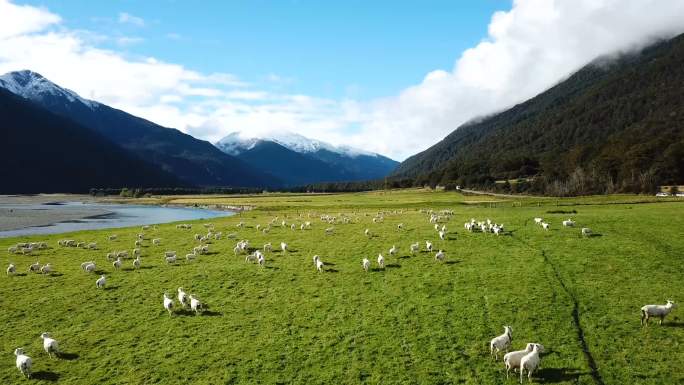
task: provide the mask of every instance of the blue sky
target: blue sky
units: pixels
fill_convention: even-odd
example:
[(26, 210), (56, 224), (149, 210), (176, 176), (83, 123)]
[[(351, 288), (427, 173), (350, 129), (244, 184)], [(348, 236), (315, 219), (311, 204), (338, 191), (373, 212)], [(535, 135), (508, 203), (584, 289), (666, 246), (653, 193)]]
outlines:
[(275, 133), (292, 132), (316, 139), (376, 152), (401, 160), (431, 146), (470, 119), (498, 112), (539, 94), (599, 56), (638, 49), (658, 38), (669, 38), (684, 31), (684, 0), (613, 0), (331, 1), (131, 1), (0, 0), (0, 73), (29, 68), (78, 94), (214, 143), (234, 131), (245, 137), (265, 137)]
[[(196, 2), (174, 1), (90, 1), (38, 0), (25, 3), (45, 7), (61, 16), (66, 27), (130, 39), (128, 43), (105, 42), (101, 46), (122, 51), (131, 56), (151, 56), (165, 61), (182, 64), (191, 69), (207, 73), (222, 72), (237, 74), (244, 80), (256, 83), (273, 74), (285, 80), (291, 92), (329, 98), (349, 97), (362, 100), (395, 94), (407, 86), (419, 82), (426, 73), (436, 68), (452, 69), (457, 53), (476, 44), (487, 35), (487, 26), (494, 11), (510, 9), (510, 1), (499, 0), (447, 1), (210, 1)], [(118, 22), (122, 12), (132, 16), (130, 22)]]

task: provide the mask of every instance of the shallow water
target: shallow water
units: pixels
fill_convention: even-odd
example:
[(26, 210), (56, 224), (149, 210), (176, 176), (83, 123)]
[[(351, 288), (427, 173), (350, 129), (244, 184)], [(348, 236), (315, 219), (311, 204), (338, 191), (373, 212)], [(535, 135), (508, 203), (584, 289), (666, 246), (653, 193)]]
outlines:
[[(168, 207), (141, 205), (109, 204), (84, 203), (80, 202), (65, 202), (57, 204), (52, 203), (42, 204), (4, 204), (0, 206), (3, 210), (15, 210), (16, 214), (24, 213), (28, 216), (36, 216), (36, 223), (51, 223), (49, 224), (0, 231), (0, 238), (26, 235), (43, 234), (51, 234), (94, 229), (116, 228), (133, 226), (157, 224), (179, 221), (186, 221), (228, 216), (233, 215), (233, 212), (212, 210), (196, 208)], [(12, 219), (8, 217), (0, 218), (0, 222)], [(78, 219), (67, 219), (73, 217)]]

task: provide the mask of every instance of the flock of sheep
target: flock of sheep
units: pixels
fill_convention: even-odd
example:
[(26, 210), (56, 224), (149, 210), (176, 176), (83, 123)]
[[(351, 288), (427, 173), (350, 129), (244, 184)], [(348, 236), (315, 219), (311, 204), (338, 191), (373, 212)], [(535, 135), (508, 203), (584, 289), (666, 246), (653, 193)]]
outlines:
[[(544, 346), (538, 343), (528, 343), (523, 350), (509, 352), (512, 340), (512, 328), (504, 325), (504, 333), (490, 340), (490, 353), (497, 360), (499, 352), (505, 352), (503, 359), (507, 378), (511, 370), (519, 371), (521, 384), (526, 371), (530, 382), (533, 373), (539, 368)], [(177, 307), (184, 309), (188, 308), (196, 314), (200, 314), (206, 306), (193, 294), (188, 295), (181, 286), (177, 290), (178, 307), (173, 297), (163, 292), (162, 307), (172, 316)], [(251, 249), (249, 240), (243, 239), (238, 241), (233, 249), (235, 255), (245, 255), (245, 262), (254, 262), (263, 267), (267, 264), (266, 254), (274, 250), (271, 242), (264, 244), (262, 248)], [(209, 252), (209, 243), (223, 239), (223, 232), (216, 232), (213, 224), (205, 223), (206, 234), (194, 234), (194, 240), (199, 243), (185, 257), (188, 262), (194, 261), (198, 256)], [(453, 210), (419, 210), (429, 217), (429, 223), (434, 229), (441, 241), (445, 241), (448, 231), (446, 224), (454, 215)], [(641, 324), (648, 323), (651, 317), (660, 318), (660, 324), (675, 306), (674, 302), (669, 301), (664, 305), (646, 305), (641, 308)], [(495, 223), (488, 219), (480, 221), (473, 218), (464, 224), (465, 229), (470, 232), (492, 233), (498, 236), (504, 232), (504, 225)], [(254, 226), (255, 230), (267, 235), (274, 226), (304, 231), (312, 228), (312, 221), (304, 221), (298, 226), (275, 217), (265, 226), (258, 224)], [(345, 214), (336, 216), (325, 214), (318, 218), (331, 227), (325, 228), (324, 235), (331, 235), (335, 233), (335, 225), (352, 223), (357, 219)], [(16, 357), (16, 367), (27, 377), (31, 377), (32, 360), (22, 348), (17, 348), (14, 353)], [(138, 270), (141, 266), (141, 248), (147, 239), (143, 231), (150, 230), (150, 226), (142, 226), (143, 233), (138, 234), (133, 252), (132, 268)], [(47, 248), (45, 241), (44, 242), (19, 243), (9, 248), (7, 252), (17, 254), (31, 254), (34, 250)], [(48, 356), (60, 356), (58, 342), (46, 332), (39, 336), (43, 339), (44, 349)], [(121, 269), (124, 263), (124, 258), (129, 258), (128, 251), (114, 251), (106, 254), (107, 261), (112, 261), (112, 265), (115, 270)], [(98, 250), (97, 242), (78, 242), (74, 240), (66, 239), (58, 242), (61, 247), (75, 247), (93, 250)], [(49, 274), (53, 271), (50, 263), (43, 265), (37, 262), (28, 267), (29, 272)], [(177, 251), (164, 251), (163, 259), (168, 265), (177, 263)], [(98, 270), (95, 261), (82, 262), (81, 269), (87, 273), (94, 273)], [(318, 254), (312, 257), (315, 269), (321, 273), (325, 272), (325, 264)], [(437, 262), (444, 262), (447, 256), (442, 249), (438, 249), (433, 256)], [(104, 288), (108, 282), (106, 276), (102, 274), (95, 282), (96, 288)], [(550, 224), (541, 218), (534, 218), (534, 222), (545, 230), (549, 230)], [(384, 269), (386, 265), (385, 256), (380, 252), (376, 260), (379, 269)], [(364, 257), (361, 261), (361, 268), (367, 272), (371, 269), (371, 260)], [(421, 251), (420, 242), (409, 244), (409, 250), (412, 255)], [(387, 212), (379, 212), (372, 219), (372, 223), (382, 223)], [(434, 253), (434, 246), (431, 240), (426, 240), (424, 250), (429, 253)], [(396, 257), (400, 250), (395, 244), (388, 251), (389, 257)], [(175, 226), (180, 231), (193, 229), (191, 224), (179, 224)], [(8, 276), (16, 273), (16, 266), (10, 263), (6, 271)], [(588, 237), (592, 234), (591, 228), (581, 228), (581, 234)], [(290, 247), (286, 242), (280, 242), (280, 249), (284, 254)], [(153, 238), (150, 243), (154, 246), (160, 246), (163, 241), (159, 238)], [(561, 222), (566, 227), (573, 227), (576, 223), (570, 219)], [(363, 234), (372, 239), (373, 233), (367, 227)], [(109, 235), (108, 241), (118, 241), (117, 235)], [(235, 226), (241, 230), (246, 226), (244, 222), (240, 222)], [(235, 239), (237, 235), (232, 233), (225, 236), (226, 239)], [(403, 223), (399, 223), (396, 231), (402, 231), (404, 227)], [(403, 210), (393, 212), (402, 214)]]

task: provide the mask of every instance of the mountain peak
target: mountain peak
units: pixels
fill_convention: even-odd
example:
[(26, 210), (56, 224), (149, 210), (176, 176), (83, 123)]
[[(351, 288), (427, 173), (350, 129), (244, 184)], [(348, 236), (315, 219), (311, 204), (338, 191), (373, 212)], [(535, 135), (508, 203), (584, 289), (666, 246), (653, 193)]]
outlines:
[(81, 97), (75, 92), (57, 85), (38, 73), (27, 69), (18, 71), (10, 72), (0, 76), (0, 87), (24, 98), (32, 100), (43, 100), (58, 97), (64, 97), (70, 102), (80, 102), (89, 108), (94, 108), (98, 103)]

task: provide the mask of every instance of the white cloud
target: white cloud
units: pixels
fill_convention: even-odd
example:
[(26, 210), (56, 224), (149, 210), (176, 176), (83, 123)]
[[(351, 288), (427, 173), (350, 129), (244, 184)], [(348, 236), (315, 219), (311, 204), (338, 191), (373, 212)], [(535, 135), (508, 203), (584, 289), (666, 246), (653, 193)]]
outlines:
[[(204, 74), (177, 64), (164, 62), (154, 58), (130, 58), (119, 52), (99, 48), (99, 42), (108, 39), (63, 25), (60, 17), (43, 8), (16, 5), (5, 0), (0, 0), (0, 73), (23, 69), (31, 69), (85, 97), (97, 100), (166, 126), (178, 128), (206, 140), (215, 141), (233, 130), (255, 134), (286, 130), (333, 143), (350, 145), (402, 159), (432, 145), (468, 119), (500, 110), (537, 94), (599, 55), (634, 48), (661, 36), (671, 36), (684, 30), (684, 0), (516, 0), (510, 11), (494, 13), (490, 22), (487, 38), (477, 45), (461, 53), (451, 70), (437, 69), (426, 74), (421, 83), (407, 88), (397, 95), (368, 102), (326, 99), (285, 92), (292, 79), (273, 74), (265, 75), (261, 85), (246, 82), (233, 74), (218, 73)], [(144, 20), (123, 12), (119, 17), (120, 22), (144, 25)]]
[(146, 24), (145, 23), (144, 19), (141, 18), (130, 14), (125, 12), (121, 12), (118, 16), (118, 22), (122, 24), (128, 24), (133, 25), (138, 27), (142, 27)]

